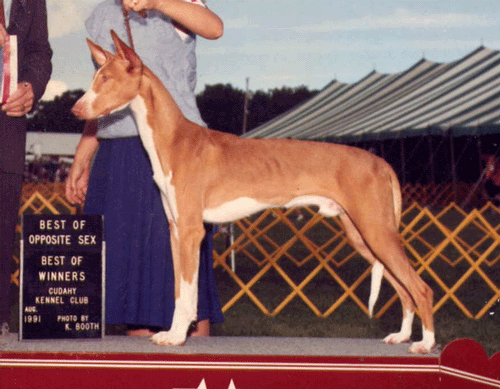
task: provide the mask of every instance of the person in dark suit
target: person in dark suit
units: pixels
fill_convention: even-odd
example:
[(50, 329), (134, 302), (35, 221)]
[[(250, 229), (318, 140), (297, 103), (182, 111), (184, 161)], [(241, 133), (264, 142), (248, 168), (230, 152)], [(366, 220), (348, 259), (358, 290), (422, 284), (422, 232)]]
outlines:
[(36, 102), (40, 99), (44, 92), (52, 71), (51, 59), (52, 52), (48, 39), (46, 0), (3, 0), (6, 4), (6, 10), (10, 12), (6, 16), (7, 26), (0, 25), (0, 46), (5, 42), (6, 34), (18, 36), (18, 90), (1, 106), (0, 117), (0, 326), (10, 322), (9, 296), (11, 267), (22, 182), (24, 165), (27, 120), (25, 115), (32, 110)]

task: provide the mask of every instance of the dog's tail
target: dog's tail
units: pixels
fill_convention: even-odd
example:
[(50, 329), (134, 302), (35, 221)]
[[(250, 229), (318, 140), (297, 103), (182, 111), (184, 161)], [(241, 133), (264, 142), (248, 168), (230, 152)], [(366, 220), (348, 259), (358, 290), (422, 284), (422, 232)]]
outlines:
[(389, 167), (390, 170), (389, 175), (390, 182), (393, 200), (394, 213), (395, 219), (395, 227), (396, 231), (399, 231), (400, 221), (401, 223), (402, 205), (402, 200), (401, 187), (398, 179), (393, 169)]
[[(372, 268), (371, 279), (370, 293), (368, 306), (370, 319), (372, 317), (375, 304), (379, 296), (382, 280), (383, 278), (384, 266), (380, 261), (375, 261)], [(402, 205), (401, 189), (398, 178), (392, 168), (389, 168), (389, 177), (392, 195), (396, 231), (398, 231), (401, 219)]]

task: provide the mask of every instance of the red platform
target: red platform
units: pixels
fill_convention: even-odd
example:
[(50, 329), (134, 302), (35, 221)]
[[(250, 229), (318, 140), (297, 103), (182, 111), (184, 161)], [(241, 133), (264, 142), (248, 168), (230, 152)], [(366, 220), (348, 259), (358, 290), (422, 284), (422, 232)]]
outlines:
[(102, 341), (43, 341), (19, 342), (12, 340), (0, 346), (0, 388), (63, 388), (67, 389), (96, 388), (228, 389), (327, 388), (441, 388), (445, 389), (474, 388), (500, 388), (500, 353), (488, 359), (482, 347), (472, 340), (460, 339), (448, 344), (442, 352), (427, 356), (413, 356), (405, 353), (408, 345), (386, 345), (377, 340), (361, 339), (255, 338), (191, 338), (184, 347), (166, 348), (152, 345), (145, 339), (121, 337), (107, 337)]

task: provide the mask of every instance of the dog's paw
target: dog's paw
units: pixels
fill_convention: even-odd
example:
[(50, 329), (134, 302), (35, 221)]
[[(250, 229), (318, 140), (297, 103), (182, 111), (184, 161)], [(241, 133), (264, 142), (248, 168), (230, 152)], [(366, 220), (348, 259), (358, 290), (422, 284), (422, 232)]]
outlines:
[(435, 345), (434, 343), (430, 344), (428, 344), (424, 341), (419, 341), (421, 342), (414, 342), (410, 347), (408, 350), (409, 353), (418, 354), (429, 354)]
[(416, 354), (425, 354), (430, 353), (435, 346), (436, 346), (435, 337), (435, 333), (432, 331), (428, 331), (424, 329), (423, 334), (423, 339), (422, 341), (413, 343), (409, 349), (408, 352)]
[(409, 341), (410, 337), (409, 335), (403, 332), (399, 332), (397, 333), (393, 333), (389, 335), (383, 339), (383, 342), (387, 344), (397, 344), (404, 343)]
[(176, 346), (183, 345), (186, 340), (186, 333), (182, 333), (174, 331), (161, 331), (151, 337), (151, 341), (157, 345), (168, 346)]

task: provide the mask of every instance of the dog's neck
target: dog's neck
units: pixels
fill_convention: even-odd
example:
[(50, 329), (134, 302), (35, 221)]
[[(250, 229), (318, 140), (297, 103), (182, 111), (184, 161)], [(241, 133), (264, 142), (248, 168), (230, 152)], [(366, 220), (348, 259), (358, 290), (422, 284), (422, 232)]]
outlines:
[(144, 67), (137, 96), (131, 101), (130, 106), (138, 127), (140, 138), (149, 156), (152, 166), (155, 180), (159, 180), (161, 176), (168, 176), (172, 170), (171, 163), (171, 159), (172, 153), (159, 153), (157, 148), (169, 149), (173, 148), (177, 136), (183, 133), (178, 131), (187, 121), (171, 95), (159, 80), (148, 68)]
[(159, 79), (146, 67), (144, 67), (141, 77), (140, 87), (137, 96), (132, 101), (130, 105), (132, 111), (135, 117), (139, 130), (140, 136), (149, 136), (150, 131), (156, 137), (161, 137), (165, 142), (173, 141), (176, 129), (180, 127), (182, 122), (186, 120), (181, 111), (170, 94)]

